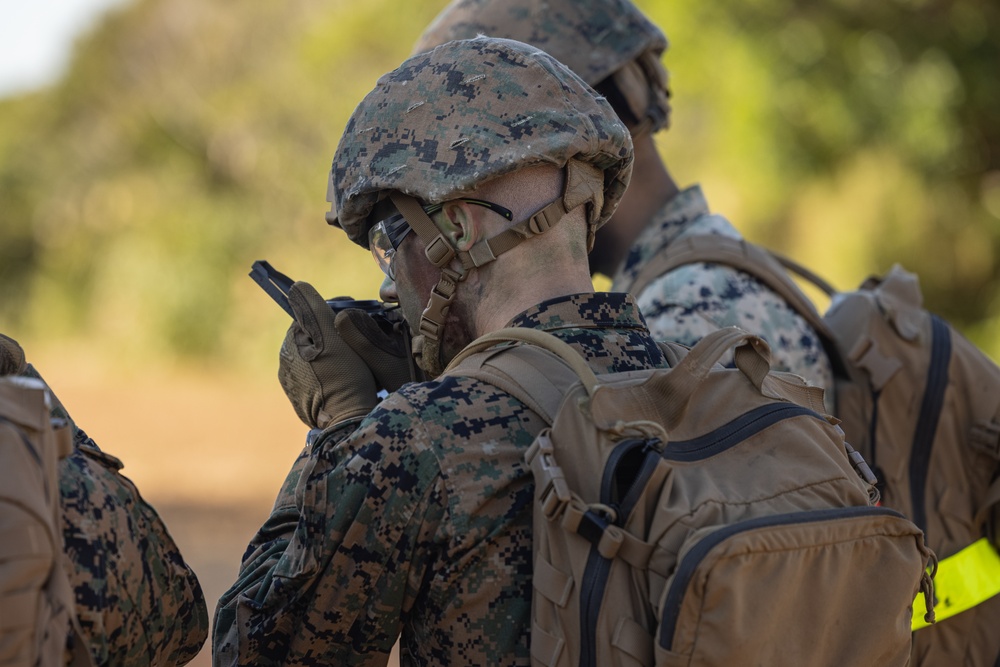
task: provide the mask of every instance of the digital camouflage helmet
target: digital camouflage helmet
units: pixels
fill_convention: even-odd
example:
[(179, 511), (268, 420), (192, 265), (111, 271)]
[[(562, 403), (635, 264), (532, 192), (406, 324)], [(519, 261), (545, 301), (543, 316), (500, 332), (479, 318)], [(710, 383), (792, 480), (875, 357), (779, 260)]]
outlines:
[[(425, 242), (427, 259), (441, 270), (441, 277), (417, 328), (413, 352), (424, 369), (435, 376), (445, 363), (440, 357), (440, 334), (457, 287), (470, 270), (484, 265), (528, 238), (543, 233), (571, 210), (585, 204), (589, 249), (597, 229), (611, 217), (628, 183), (632, 167), (632, 144), (628, 131), (607, 102), (557, 60), (533, 46), (503, 39), (478, 38), (454, 41), (408, 59), (399, 68), (381, 77), (351, 116), (334, 156), (328, 187), (328, 199), (333, 205), (327, 221), (344, 229), (352, 241), (367, 248), (369, 228), (399, 213)], [(464, 252), (457, 251), (429, 218), (423, 207), (470, 195), (484, 183), (530, 166), (543, 164), (564, 168), (566, 177), (563, 195), (531, 216)], [(462, 262), (458, 271), (449, 266), (456, 257)]]
[(589, 84), (608, 96), (621, 117), (630, 123), (635, 137), (646, 131), (656, 131), (669, 125), (667, 74), (660, 60), (668, 45), (665, 35), (628, 0), (455, 0), (442, 10), (416, 43), (414, 53), (424, 52), (448, 41), (484, 35), (521, 41), (542, 49), (570, 68)]

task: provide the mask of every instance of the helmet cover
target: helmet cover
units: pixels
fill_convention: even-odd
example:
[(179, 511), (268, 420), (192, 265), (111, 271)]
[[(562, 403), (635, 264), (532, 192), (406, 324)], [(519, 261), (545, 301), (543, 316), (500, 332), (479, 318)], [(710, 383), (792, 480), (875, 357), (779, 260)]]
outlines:
[(604, 201), (591, 233), (611, 217), (627, 185), (632, 170), (632, 145), (630, 135), (609, 104), (570, 70), (539, 48), (511, 40), (480, 37), (474, 39), (453, 41), (408, 59), (397, 69), (383, 76), (353, 112), (334, 155), (327, 194), (336, 216), (328, 221), (343, 228), (354, 243), (368, 247), (367, 229), (376, 221), (367, 219), (376, 203), (391, 191), (399, 191), (430, 205), (469, 195), (487, 181), (532, 165), (549, 163), (563, 168), (572, 160), (592, 165), (603, 173)]

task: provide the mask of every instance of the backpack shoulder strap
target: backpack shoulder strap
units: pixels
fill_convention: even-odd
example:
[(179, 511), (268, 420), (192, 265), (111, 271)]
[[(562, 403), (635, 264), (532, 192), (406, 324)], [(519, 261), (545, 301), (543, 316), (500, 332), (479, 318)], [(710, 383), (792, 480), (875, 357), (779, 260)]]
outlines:
[[(569, 388), (578, 381), (592, 398), (598, 388), (598, 379), (583, 357), (569, 345), (552, 335), (536, 329), (514, 327), (492, 332), (472, 342), (453, 359), (444, 373), (476, 378), (498, 387), (520, 399), (550, 423)], [(760, 391), (765, 391), (764, 385), (769, 373), (770, 351), (764, 340), (736, 327), (727, 327), (714, 331), (703, 338), (689, 351), (677, 345), (660, 346), (669, 359), (679, 360), (671, 373), (660, 378), (659, 382), (665, 384), (662, 394), (671, 397), (671, 405), (665, 422), (671, 431), (683, 417), (691, 396), (725, 352), (735, 346), (734, 359), (737, 368)], [(527, 344), (513, 347), (496, 345), (512, 342)]]
[(827, 327), (813, 304), (787, 275), (786, 269), (792, 271), (813, 283), (827, 294), (832, 294), (836, 291), (824, 280), (804, 267), (787, 258), (782, 258), (744, 239), (738, 239), (717, 234), (700, 234), (676, 240), (655, 256), (644, 266), (627, 290), (636, 295), (658, 277), (681, 266), (701, 262), (719, 263), (748, 273), (762, 282), (777, 293), (819, 332), (826, 333)]
[(776, 293), (817, 332), (837, 375), (847, 375), (846, 365), (837, 347), (833, 333), (812, 302), (788, 275), (789, 271), (811, 283), (829, 296), (836, 294), (837, 290), (820, 276), (793, 260), (743, 239), (737, 239), (717, 234), (702, 234), (679, 239), (668, 246), (645, 265), (626, 291), (637, 295), (656, 278), (681, 266), (700, 262), (719, 263), (750, 274)]
[[(473, 378), (496, 387), (518, 399), (551, 425), (566, 392), (584, 375), (591, 388), (597, 383), (596, 377), (582, 357), (571, 348), (561, 354), (553, 349), (565, 344), (550, 334), (537, 330), (524, 328), (491, 333), (476, 340), (459, 353), (450, 363), (444, 374)], [(525, 345), (509, 345), (516, 342), (529, 343)]]

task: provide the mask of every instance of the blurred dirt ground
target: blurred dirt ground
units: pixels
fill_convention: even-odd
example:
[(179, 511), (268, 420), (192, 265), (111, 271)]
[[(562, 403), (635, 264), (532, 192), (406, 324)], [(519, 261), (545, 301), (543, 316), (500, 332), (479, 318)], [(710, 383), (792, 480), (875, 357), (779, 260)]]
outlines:
[[(267, 517), (276, 492), (303, 443), (306, 430), (295, 415), (276, 379), (235, 377), (217, 372), (165, 369), (139, 374), (113, 374), (87, 356), (55, 351), (32, 355), (28, 355), (81, 427), (105, 450), (124, 461), (123, 473), (134, 481), (145, 499), (156, 508), (202, 585), (211, 617), (219, 597), (236, 578), (240, 558), (251, 536)], [(211, 664), (210, 639), (191, 666), (206, 667)], [(389, 665), (399, 664), (394, 654)]]

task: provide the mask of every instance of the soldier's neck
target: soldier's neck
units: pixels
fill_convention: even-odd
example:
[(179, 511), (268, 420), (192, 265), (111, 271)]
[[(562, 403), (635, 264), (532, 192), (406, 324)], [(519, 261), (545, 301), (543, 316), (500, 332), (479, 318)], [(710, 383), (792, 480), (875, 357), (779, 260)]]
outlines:
[(489, 276), (489, 289), (480, 289), (478, 283), (463, 286), (463, 290), (470, 288), (475, 301), (471, 309), (477, 337), (504, 327), (513, 318), (524, 311), (544, 301), (572, 294), (593, 292), (593, 285), (586, 265), (583, 261), (565, 262), (555, 260), (547, 262), (533, 262)]

